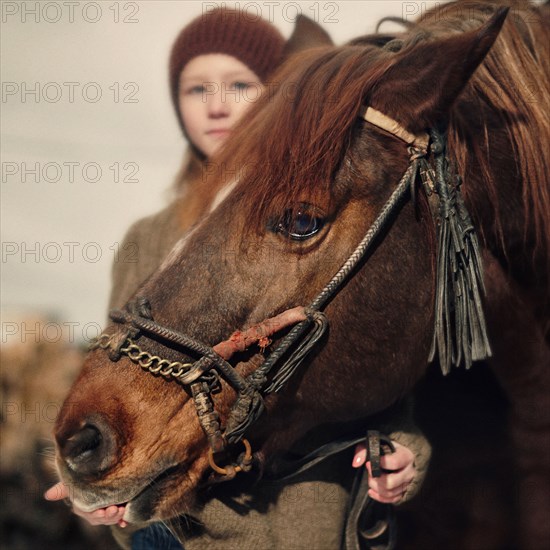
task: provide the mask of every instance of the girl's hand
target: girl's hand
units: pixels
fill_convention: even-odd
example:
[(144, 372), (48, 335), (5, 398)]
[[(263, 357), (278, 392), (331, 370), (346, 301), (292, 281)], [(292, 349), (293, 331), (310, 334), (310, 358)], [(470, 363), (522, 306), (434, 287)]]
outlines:
[(405, 495), (409, 485), (414, 478), (416, 473), (414, 462), (414, 455), (408, 448), (393, 441), (395, 448), (394, 453), (384, 455), (380, 457), (380, 464), (382, 471), (382, 475), (376, 479), (372, 477), (371, 463), (366, 461), (367, 454), (366, 447), (363, 443), (356, 446), (354, 458), (352, 464), (353, 467), (358, 468), (365, 464), (369, 475), (369, 488), (368, 495), (379, 502), (393, 504), (399, 503)]
[[(92, 525), (113, 525), (117, 524), (121, 527), (125, 527), (129, 524), (122, 519), (125, 511), (125, 507), (112, 505), (106, 508), (102, 508), (89, 512), (85, 512), (73, 505), (73, 512), (87, 521)], [(69, 491), (67, 486), (62, 482), (58, 482), (57, 484), (48, 489), (44, 495), (46, 500), (55, 501), (64, 499), (69, 497)]]

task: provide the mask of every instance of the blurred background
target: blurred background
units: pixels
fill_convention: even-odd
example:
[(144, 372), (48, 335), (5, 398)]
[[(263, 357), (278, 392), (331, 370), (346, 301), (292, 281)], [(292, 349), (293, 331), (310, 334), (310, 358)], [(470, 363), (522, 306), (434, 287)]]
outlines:
[(170, 48), (179, 30), (200, 13), (223, 4), (239, 7), (274, 22), (288, 38), (296, 15), (301, 12), (320, 23), (338, 44), (374, 30), (377, 20), (390, 14), (411, 19), (438, 2), (354, 1), (322, 2), (208, 2), (175, 0), (70, 2), (56, 1), (1, 1), (2, 98), (1, 103), (1, 230), (2, 234), (1, 295), (2, 437), (0, 467), (0, 526), (3, 549), (115, 548), (107, 529), (86, 526), (62, 503), (46, 503), (41, 495), (56, 479), (52, 466), (51, 433), (56, 414), (79, 368), (87, 342), (99, 334), (105, 321), (112, 262), (135, 261), (135, 252), (118, 248), (126, 230), (134, 220), (158, 210), (170, 200), (170, 188), (182, 160), (184, 143), (171, 106), (167, 77), (167, 64)]

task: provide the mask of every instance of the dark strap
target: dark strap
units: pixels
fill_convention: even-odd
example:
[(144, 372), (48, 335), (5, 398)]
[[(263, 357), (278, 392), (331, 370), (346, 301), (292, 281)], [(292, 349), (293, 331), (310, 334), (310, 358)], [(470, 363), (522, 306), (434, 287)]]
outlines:
[[(355, 477), (350, 497), (345, 529), (345, 535), (341, 550), (392, 550), (395, 546), (395, 520), (392, 506), (387, 504), (377, 502), (368, 496), (368, 475), (364, 468), (359, 468)], [(372, 477), (381, 477), (380, 457), (389, 452), (396, 452), (393, 444), (387, 436), (381, 434), (377, 431), (367, 431), (367, 460), (371, 462)]]
[(365, 436), (360, 436), (352, 439), (346, 438), (335, 440), (318, 448), (310, 453), (299, 459), (292, 459), (278, 458), (270, 467), (269, 472), (266, 472), (263, 479), (269, 481), (278, 481), (276, 482), (291, 480), (328, 458), (334, 456), (351, 448), (360, 443), (365, 443)]
[[(348, 505), (342, 550), (392, 550), (395, 545), (395, 524), (392, 506), (375, 501), (368, 496), (368, 474), (364, 468), (357, 468)], [(319, 448), (298, 460), (289, 460), (279, 459), (272, 466), (269, 472), (265, 474), (264, 480), (278, 482), (291, 480), (328, 458), (350, 449), (360, 443), (365, 443), (367, 448), (367, 460), (371, 462), (373, 477), (379, 477), (382, 473), (380, 465), (380, 457), (389, 452), (394, 452), (395, 448), (389, 438), (375, 430), (367, 431), (367, 436), (335, 440)]]

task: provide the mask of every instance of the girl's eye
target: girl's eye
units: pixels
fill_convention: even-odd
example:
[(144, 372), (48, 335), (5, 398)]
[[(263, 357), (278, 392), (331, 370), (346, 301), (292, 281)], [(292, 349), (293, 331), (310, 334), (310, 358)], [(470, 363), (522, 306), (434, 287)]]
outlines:
[(205, 87), (202, 85), (197, 85), (190, 88), (186, 91), (187, 94), (192, 95), (196, 94), (200, 94), (202, 95), (205, 91)]
[(319, 232), (323, 226), (324, 220), (313, 212), (303, 208), (296, 210), (287, 210), (276, 225), (275, 231), (283, 235), (288, 238), (299, 241), (305, 240), (310, 238)]
[(230, 89), (235, 90), (244, 90), (248, 88), (249, 87), (249, 83), (248, 82), (236, 81), (231, 84)]

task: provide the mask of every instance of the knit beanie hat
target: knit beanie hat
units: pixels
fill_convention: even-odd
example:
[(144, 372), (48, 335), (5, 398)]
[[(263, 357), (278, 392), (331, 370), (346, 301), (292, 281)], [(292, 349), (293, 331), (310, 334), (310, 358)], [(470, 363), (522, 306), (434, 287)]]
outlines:
[(218, 8), (203, 14), (195, 19), (182, 30), (172, 47), (169, 64), (169, 76), (172, 99), (179, 121), (182, 126), (179, 104), (179, 80), (181, 72), (187, 63), (193, 58), (203, 54), (220, 53), (233, 56), (246, 65), (264, 82), (281, 62), (285, 40), (279, 31), (270, 23), (255, 14), (228, 8)]

